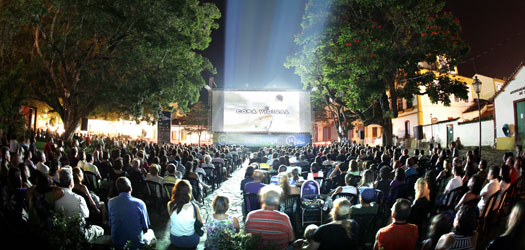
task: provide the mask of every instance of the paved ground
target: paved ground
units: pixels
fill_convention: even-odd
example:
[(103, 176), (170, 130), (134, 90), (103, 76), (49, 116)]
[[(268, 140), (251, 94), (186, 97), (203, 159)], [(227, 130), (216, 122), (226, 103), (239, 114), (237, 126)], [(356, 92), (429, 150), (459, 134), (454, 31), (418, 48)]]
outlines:
[[(230, 209), (227, 213), (237, 217), (241, 224), (241, 228), (243, 228), (242, 215), (242, 209), (241, 207), (243, 200), (240, 190), (240, 183), (244, 178), (245, 168), (247, 164), (244, 164), (242, 168), (236, 170), (229, 179), (222, 183), (218, 189), (212, 192), (204, 199), (204, 205), (200, 206), (200, 210), (202, 214), (203, 219), (206, 220), (207, 216), (212, 213), (211, 203), (214, 197), (218, 194), (226, 196), (230, 199)], [(163, 211), (151, 211), (149, 212), (151, 224), (157, 238), (156, 249), (175, 249), (170, 246), (169, 234), (169, 218), (166, 209), (161, 210)], [(206, 237), (205, 233), (201, 238), (198, 249), (204, 249), (204, 244)]]

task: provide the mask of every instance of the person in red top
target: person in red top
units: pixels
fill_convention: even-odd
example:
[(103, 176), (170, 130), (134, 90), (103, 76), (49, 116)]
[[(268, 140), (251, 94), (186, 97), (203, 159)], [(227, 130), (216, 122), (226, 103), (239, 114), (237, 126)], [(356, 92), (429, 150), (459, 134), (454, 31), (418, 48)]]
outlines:
[(392, 213), (393, 223), (387, 226), (382, 228), (377, 232), (374, 247), (375, 250), (405, 249), (406, 250), (414, 249), (416, 245), (418, 237), (418, 227), (415, 225), (406, 223), (407, 220), (410, 214), (411, 204), (408, 199), (400, 198), (393, 204)]
[(44, 147), (44, 152), (46, 156), (46, 158), (50, 161), (54, 158), (53, 156), (55, 149), (55, 147), (53, 137), (49, 137), (47, 142)]
[(262, 208), (251, 212), (247, 216), (245, 226), (245, 232), (253, 234), (259, 234), (262, 238), (264, 246), (261, 247), (270, 247), (273, 249), (286, 249), (294, 240), (294, 234), (289, 217), (284, 213), (278, 211), (279, 209), (281, 193), (282, 192), (280, 187), (275, 185), (267, 185), (260, 190), (260, 193)]

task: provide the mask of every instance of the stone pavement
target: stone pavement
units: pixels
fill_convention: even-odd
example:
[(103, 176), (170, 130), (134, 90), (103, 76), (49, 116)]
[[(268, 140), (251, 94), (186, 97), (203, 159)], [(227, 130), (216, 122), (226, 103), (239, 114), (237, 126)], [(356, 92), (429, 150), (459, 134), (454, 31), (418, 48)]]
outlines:
[[(240, 182), (244, 179), (245, 169), (247, 162), (242, 166), (244, 167), (238, 169), (233, 172), (231, 177), (220, 185), (220, 187), (212, 192), (209, 190), (210, 193), (204, 198), (204, 204), (200, 206), (201, 215), (204, 220), (213, 213), (211, 206), (212, 201), (215, 196), (219, 194), (228, 197), (230, 200), (230, 207), (228, 214), (237, 217), (241, 224), (241, 228), (244, 228), (242, 217), (242, 206), (243, 198), (240, 189)], [(156, 249), (176, 249), (170, 245), (170, 230), (169, 219), (166, 207), (159, 211), (149, 211), (150, 220), (157, 239)], [(199, 245), (197, 249), (204, 249), (204, 244), (206, 237), (206, 232), (200, 239)]]

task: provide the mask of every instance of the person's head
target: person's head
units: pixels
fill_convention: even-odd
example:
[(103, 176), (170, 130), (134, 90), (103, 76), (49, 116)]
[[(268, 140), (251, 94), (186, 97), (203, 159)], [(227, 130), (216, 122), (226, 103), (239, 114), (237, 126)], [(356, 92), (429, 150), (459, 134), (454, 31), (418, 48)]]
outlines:
[(452, 172), (454, 176), (458, 176), (462, 177), (463, 175), (463, 167), (462, 169), (461, 165), (455, 165), (454, 167), (453, 165), (453, 170)]
[(253, 173), (253, 177), (254, 181), (258, 182), (262, 182), (264, 179), (264, 172), (260, 170), (255, 170)]
[(205, 163), (208, 164), (212, 161), (210, 160), (212, 160), (210, 155), (206, 155), (204, 158)]
[(482, 189), (484, 180), (478, 175), (475, 175), (471, 177), (468, 182), (467, 185), (471, 193), (478, 195), (479, 195)]
[(443, 163), (443, 168), (444, 170), (449, 172), (452, 171), (452, 165), (450, 161), (448, 160), (444, 160)]
[(408, 157), (406, 160), (406, 166), (409, 167), (413, 167), (415, 163), (415, 158), (411, 157)]
[(59, 169), (58, 171), (59, 181), (58, 186), (64, 188), (72, 188), (73, 184), (73, 178), (72, 169), (68, 167), (67, 167)]
[(278, 171), (278, 173), (282, 173), (287, 171), (287, 169), (286, 165), (280, 165)]
[(497, 166), (492, 166), (489, 171), (488, 175), (488, 179), (491, 180), (493, 180), (499, 178), (499, 176), (500, 168)]
[(122, 158), (118, 157), (120, 158), (115, 159), (113, 165), (113, 169), (118, 170), (122, 170), (123, 164)]
[(330, 213), (331, 216), (334, 221), (337, 221), (346, 220), (350, 218), (351, 206), (351, 204), (349, 200), (345, 198), (337, 198), (333, 203), (333, 207)]
[(167, 165), (167, 168), (168, 174), (173, 175), (175, 174), (176, 170), (176, 168), (174, 164), (172, 163), (171, 163)]
[(155, 164), (152, 164), (149, 169), (149, 173), (153, 176), (158, 176), (158, 172), (159, 174), (160, 169), (159, 165)]
[(379, 179), (382, 180), (390, 180), (391, 173), (391, 169), (387, 166), (383, 166), (379, 171)]
[(473, 235), (474, 231), (476, 230), (477, 224), (477, 213), (474, 209), (467, 206), (462, 206), (458, 212), (457, 213), (454, 222), (454, 228), (453, 230), (455, 234), (465, 236), (469, 236)]
[(136, 170), (137, 172), (140, 168), (141, 163), (139, 159), (133, 159), (133, 162), (132, 160), (131, 165), (132, 169)]
[(430, 191), (429, 189), (427, 180), (424, 178), (418, 178), (414, 186), (415, 192), (415, 196), (414, 200), (420, 199), (421, 198), (425, 198), (430, 201)]
[(357, 172), (358, 170), (358, 165), (356, 160), (351, 160), (349, 163), (349, 168), (351, 172)]
[(374, 201), (375, 195), (375, 189), (373, 188), (363, 188), (361, 189), (360, 190), (360, 198), (361, 204), (368, 204)]
[(487, 164), (488, 164), (486, 160), (481, 160), (479, 166), (478, 165), (479, 170), (484, 171), (487, 169)]
[(392, 211), (392, 218), (393, 218), (395, 222), (405, 222), (408, 218), (410, 214), (411, 208), (411, 204), (409, 200), (404, 198), (400, 198), (396, 200), (397, 201), (393, 204)]
[(396, 170), (395, 168), (395, 174), (394, 179), (397, 181), (405, 181), (406, 177), (405, 171), (401, 168), (397, 168)]
[(279, 207), (280, 203), (281, 196), (282, 190), (279, 186), (273, 185), (266, 185), (261, 189), (259, 193), (261, 202), (263, 209), (276, 209)]
[(435, 246), (440, 237), (445, 234), (450, 232), (451, 228), (451, 224), (448, 217), (443, 214), (440, 213), (432, 217), (430, 227), (429, 225), (428, 238), (432, 238), (432, 242), (434, 246), (430, 249), (434, 249)]
[(213, 200), (211, 205), (215, 214), (224, 214), (228, 211), (230, 204), (229, 199), (225, 196), (217, 195)]
[(312, 237), (314, 233), (318, 228), (318, 226), (314, 224), (309, 224), (305, 229), (304, 234), (304, 238), (310, 243), (311, 243)]
[(510, 173), (510, 167), (508, 165), (504, 165), (500, 168), (500, 172), (501, 180), (504, 182), (509, 183), (511, 182)]
[(8, 182), (10, 187), (14, 189), (18, 188), (22, 188), (22, 181), (21, 172), (19, 168), (15, 167), (11, 167), (8, 171)]
[(525, 241), (523, 237), (525, 230), (525, 202), (521, 201), (515, 204), (508, 218), (506, 232), (503, 234), (506, 236), (510, 236), (512, 239), (517, 240), (519, 239), (519, 243), (520, 249), (524, 249), (525, 245)]
[(37, 159), (38, 161), (44, 163), (42, 162), (46, 162), (46, 157), (45, 153), (41, 151), (37, 151)]
[(369, 169), (368, 169), (363, 172), (363, 177), (361, 181), (361, 185), (366, 185), (372, 183), (373, 183), (374, 179), (374, 174), (373, 170)]
[(130, 193), (132, 192), (132, 188), (130, 180), (126, 177), (118, 177), (115, 183), (117, 190), (120, 193)]
[(311, 169), (310, 169), (312, 173), (318, 173), (321, 168), (321, 165), (319, 163), (315, 162), (314, 161), (311, 165)]
[(172, 195), (171, 197), (170, 204), (174, 205), (177, 211), (177, 214), (181, 210), (183, 205), (186, 204), (192, 200), (192, 189), (191, 185), (188, 180), (178, 180), (174, 187), (172, 191)]
[(77, 184), (81, 184), (83, 180), (83, 173), (81, 169), (79, 168), (81, 167), (76, 167), (74, 168), (73, 169), (73, 175), (74, 183)]

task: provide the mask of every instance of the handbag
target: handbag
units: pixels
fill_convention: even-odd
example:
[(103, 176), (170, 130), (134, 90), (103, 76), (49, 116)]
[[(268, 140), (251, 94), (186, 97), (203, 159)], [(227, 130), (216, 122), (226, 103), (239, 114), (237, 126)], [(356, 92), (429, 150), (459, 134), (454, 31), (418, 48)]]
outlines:
[(193, 210), (194, 208), (195, 220), (194, 227), (195, 231), (199, 236), (203, 236), (204, 233), (203, 224), (200, 220), (198, 220), (197, 216), (197, 212), (194, 204), (192, 202)]

